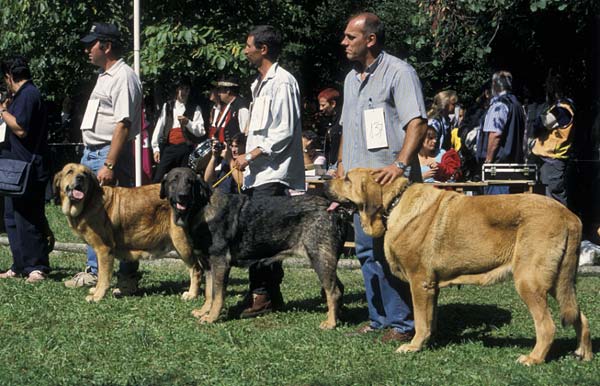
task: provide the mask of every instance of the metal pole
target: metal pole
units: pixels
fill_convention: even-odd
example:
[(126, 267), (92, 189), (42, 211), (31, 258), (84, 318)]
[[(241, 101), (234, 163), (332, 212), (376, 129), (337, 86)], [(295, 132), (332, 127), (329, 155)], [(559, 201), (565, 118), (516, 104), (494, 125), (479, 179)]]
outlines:
[[(134, 70), (135, 72), (141, 80), (140, 71), (140, 0), (134, 0)], [(140, 134), (137, 135), (135, 139), (135, 180), (136, 186), (141, 186), (142, 182), (142, 156), (141, 152), (142, 148), (141, 137), (141, 126), (140, 129)]]

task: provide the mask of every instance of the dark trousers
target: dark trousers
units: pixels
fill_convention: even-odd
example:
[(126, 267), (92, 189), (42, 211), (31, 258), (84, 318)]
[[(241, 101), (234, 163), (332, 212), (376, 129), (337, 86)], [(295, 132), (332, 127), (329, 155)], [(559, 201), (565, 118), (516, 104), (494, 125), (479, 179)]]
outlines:
[(173, 168), (187, 166), (189, 157), (193, 149), (192, 146), (187, 143), (183, 143), (175, 145), (171, 144), (164, 147), (164, 148), (160, 153), (160, 161), (155, 171), (154, 177), (152, 183), (160, 183), (165, 175)]
[(49, 229), (45, 211), (44, 189), (46, 182), (32, 182), (28, 187), (28, 191), (21, 197), (4, 197), (5, 208), (4, 217), (5, 227), (9, 240), (11, 252), (13, 256), (13, 264), (11, 268), (14, 272), (28, 276), (32, 271), (37, 270), (47, 273), (50, 271), (48, 253), (46, 229)]
[[(266, 266), (257, 264), (250, 266), (249, 270), (250, 292), (258, 294), (262, 294), (269, 293), (272, 297), (272, 294), (279, 293), (279, 288), (284, 276), (284, 272), (282, 266), (282, 262), (275, 262)], [(288, 188), (286, 185), (279, 183), (269, 183), (257, 187), (246, 190), (244, 193), (252, 197), (262, 197), (285, 196)]]
[(567, 162), (564, 160), (548, 158), (542, 158), (542, 162), (540, 170), (540, 177), (541, 181), (546, 187), (545, 192), (546, 196), (553, 198), (567, 207), (567, 195), (565, 179), (565, 174)]

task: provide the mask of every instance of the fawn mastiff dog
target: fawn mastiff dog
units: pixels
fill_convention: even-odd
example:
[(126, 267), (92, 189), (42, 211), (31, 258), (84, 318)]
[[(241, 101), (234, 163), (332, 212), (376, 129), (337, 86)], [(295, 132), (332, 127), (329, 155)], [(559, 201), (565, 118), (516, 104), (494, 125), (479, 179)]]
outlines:
[(206, 273), (206, 296), (204, 305), (192, 313), (203, 323), (211, 323), (217, 320), (223, 305), (230, 266), (248, 266), (252, 264), (265, 264), (292, 256), (301, 256), (309, 258), (325, 292), (328, 309), (327, 318), (319, 327), (330, 330), (336, 326), (343, 288), (336, 274), (337, 262), (343, 248), (344, 225), (339, 213), (327, 213), (328, 201), (321, 197), (313, 196), (252, 198), (239, 194), (224, 194), (217, 190), (213, 192), (203, 179), (188, 168), (175, 168), (166, 175), (162, 183), (161, 196), (166, 198), (173, 208), (174, 222), (181, 225), (193, 242), (194, 253), (198, 254)]
[(55, 201), (61, 206), (70, 227), (94, 249), (98, 258), (98, 281), (95, 288), (90, 289), (90, 294), (85, 300), (97, 302), (102, 299), (109, 287), (113, 271), (114, 259), (133, 261), (156, 254), (163, 254), (174, 249), (189, 268), (191, 284), (188, 291), (181, 296), (185, 300), (193, 299), (198, 296), (199, 282), (201, 275), (199, 263), (193, 257), (191, 247), (183, 230), (172, 222), (170, 205), (159, 197), (160, 184), (131, 188), (100, 186), (96, 177), (92, 170), (80, 164), (70, 163), (54, 176)]
[(393, 274), (410, 284), (414, 309), (415, 335), (411, 342), (398, 347), (398, 352), (420, 351), (431, 336), (436, 320), (436, 305), (440, 288), (454, 284), (489, 285), (512, 275), (518, 293), (528, 308), (535, 323), (536, 343), (532, 352), (517, 359), (526, 366), (544, 362), (554, 337), (555, 329), (547, 302), (548, 293), (557, 299), (563, 325), (573, 325), (577, 334), (578, 346), (574, 354), (587, 362), (593, 357), (588, 320), (580, 310), (576, 301), (575, 286), (581, 230), (581, 222), (572, 212), (554, 200), (535, 194), (525, 194), (470, 197), (418, 183), (412, 184), (405, 178), (399, 178), (386, 185), (380, 185), (372, 178), (370, 169), (353, 169), (342, 179), (331, 180), (326, 189), (327, 194), (340, 203), (351, 204), (359, 213), (361, 223), (366, 233), (374, 237), (384, 236), (384, 251)]

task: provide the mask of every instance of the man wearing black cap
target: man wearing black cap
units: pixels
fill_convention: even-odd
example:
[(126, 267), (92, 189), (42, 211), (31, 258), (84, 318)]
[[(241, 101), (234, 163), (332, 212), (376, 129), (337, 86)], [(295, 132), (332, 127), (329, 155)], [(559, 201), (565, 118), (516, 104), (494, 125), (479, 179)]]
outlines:
[(241, 132), (245, 132), (249, 117), (248, 102), (239, 96), (239, 83), (237, 79), (233, 78), (224, 78), (216, 83), (218, 95), (222, 104), (222, 106), (218, 115), (209, 131), (209, 137), (214, 138), (223, 143), (228, 142), (237, 134)]
[[(85, 147), (81, 163), (94, 171), (101, 185), (133, 186), (133, 151), (132, 140), (140, 133), (141, 119), (142, 88), (139, 78), (121, 57), (123, 47), (120, 40), (120, 32), (114, 24), (102, 23), (94, 23), (88, 35), (80, 39), (84, 44), (91, 63), (100, 68), (100, 73), (89, 100), (81, 126), (83, 140)], [(68, 287), (94, 286), (97, 279), (97, 255), (89, 245), (86, 271), (77, 274), (64, 284)], [(139, 264), (121, 262), (117, 287), (112, 294), (121, 295), (133, 292), (137, 289), (137, 269)]]
[(164, 104), (154, 130), (151, 142), (155, 161), (158, 165), (153, 178), (153, 183), (160, 183), (164, 176), (173, 168), (187, 165), (189, 156), (193, 149), (193, 143), (195, 139), (205, 134), (204, 122), (200, 107), (189, 99), (191, 86), (190, 81), (182, 78), (177, 83), (174, 100), (169, 100)]

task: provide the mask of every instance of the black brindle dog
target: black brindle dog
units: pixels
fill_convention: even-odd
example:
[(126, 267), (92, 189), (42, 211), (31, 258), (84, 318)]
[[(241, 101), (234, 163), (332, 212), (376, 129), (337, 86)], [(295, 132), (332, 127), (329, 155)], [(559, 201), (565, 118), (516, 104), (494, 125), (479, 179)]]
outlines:
[(253, 264), (266, 264), (293, 256), (308, 257), (318, 276), (326, 296), (328, 308), (327, 319), (319, 325), (323, 329), (335, 328), (341, 304), (342, 286), (336, 274), (337, 261), (343, 250), (344, 223), (339, 212), (327, 213), (328, 201), (321, 197), (307, 195), (291, 197), (250, 198), (244, 195), (228, 195), (214, 190), (189, 168), (175, 168), (166, 175), (162, 182), (161, 197), (168, 198), (176, 224), (184, 228), (193, 245), (195, 253), (206, 270), (206, 294), (204, 306), (192, 313), (204, 323), (211, 323), (217, 320), (223, 305), (227, 280), (231, 266), (249, 266)]

